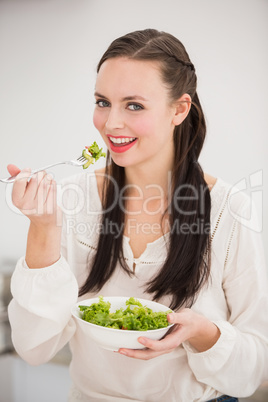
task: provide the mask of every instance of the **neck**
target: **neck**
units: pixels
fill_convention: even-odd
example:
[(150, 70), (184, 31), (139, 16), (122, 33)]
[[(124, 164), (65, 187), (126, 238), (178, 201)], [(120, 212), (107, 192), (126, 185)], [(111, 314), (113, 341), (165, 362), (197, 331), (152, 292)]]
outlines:
[(149, 162), (141, 165), (136, 166), (126, 167), (125, 170), (126, 183), (129, 187), (129, 195), (137, 194), (139, 191), (143, 198), (147, 198), (161, 193), (163, 198), (167, 197), (169, 191), (173, 166), (173, 162), (172, 158), (164, 160), (159, 159), (157, 163), (153, 165)]

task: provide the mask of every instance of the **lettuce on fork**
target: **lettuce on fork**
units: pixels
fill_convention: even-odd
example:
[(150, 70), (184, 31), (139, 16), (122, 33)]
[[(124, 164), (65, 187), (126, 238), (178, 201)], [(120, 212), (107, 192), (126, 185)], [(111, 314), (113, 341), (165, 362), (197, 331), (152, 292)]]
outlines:
[(84, 148), (81, 155), (87, 159), (87, 162), (83, 165), (83, 169), (85, 169), (87, 168), (101, 157), (105, 157), (106, 155), (106, 153), (102, 152), (102, 148), (99, 148), (98, 144), (94, 141), (92, 145), (90, 146), (86, 146), (85, 149)]
[(102, 296), (99, 296), (99, 302), (91, 304), (90, 306), (86, 306), (80, 305), (79, 308), (82, 313), (82, 319), (93, 324), (110, 328), (128, 330), (145, 331), (167, 327), (169, 323), (167, 319), (167, 314), (171, 312), (171, 310), (164, 312), (154, 312), (149, 308), (141, 304), (138, 300), (131, 297), (125, 302), (127, 306), (125, 309), (121, 308), (112, 313), (110, 311), (111, 302), (104, 301)]

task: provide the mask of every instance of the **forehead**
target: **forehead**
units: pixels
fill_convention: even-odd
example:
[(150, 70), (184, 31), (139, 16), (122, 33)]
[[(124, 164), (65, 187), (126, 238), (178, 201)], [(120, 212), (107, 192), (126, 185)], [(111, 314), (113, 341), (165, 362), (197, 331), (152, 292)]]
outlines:
[(159, 63), (155, 61), (146, 61), (134, 60), (121, 57), (119, 58), (112, 58), (105, 61), (101, 66), (96, 79), (96, 91), (105, 94), (110, 91), (115, 91), (121, 95), (128, 95), (132, 93), (137, 93), (140, 95), (154, 96), (158, 93), (168, 92), (162, 80)]

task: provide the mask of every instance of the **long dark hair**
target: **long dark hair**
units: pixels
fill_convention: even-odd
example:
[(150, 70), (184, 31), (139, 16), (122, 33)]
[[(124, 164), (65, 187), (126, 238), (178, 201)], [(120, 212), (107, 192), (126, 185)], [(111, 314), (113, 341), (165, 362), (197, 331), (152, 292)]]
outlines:
[[(194, 67), (182, 43), (176, 38), (170, 34), (152, 29), (147, 29), (140, 31), (132, 32), (113, 41), (102, 57), (97, 67), (97, 73), (102, 65), (108, 58), (125, 57), (135, 60), (145, 60), (158, 62), (163, 81), (168, 88), (171, 102), (177, 100), (185, 93), (189, 94), (192, 100), (190, 112), (185, 120), (174, 129), (174, 145), (175, 151), (172, 178), (170, 204), (168, 208), (170, 231), (168, 253), (165, 263), (150, 283), (146, 283), (146, 291), (153, 294), (153, 299), (157, 300), (165, 295), (172, 295), (171, 308), (175, 309), (183, 305), (191, 306), (198, 292), (209, 276), (210, 260), (209, 236), (211, 203), (209, 190), (205, 181), (203, 172), (198, 162), (198, 158), (205, 140), (206, 130), (205, 118), (196, 91), (197, 80)], [(90, 291), (99, 291), (102, 287), (111, 277), (119, 260), (121, 266), (129, 275), (133, 275), (133, 271), (128, 266), (124, 257), (122, 242), (123, 238), (122, 232), (115, 238), (114, 233), (106, 232), (100, 234), (95, 258), (86, 281), (80, 290), (80, 296)], [(125, 223), (124, 211), (118, 202), (114, 202), (117, 195), (115, 185), (108, 177), (113, 177), (120, 191), (125, 185), (125, 173), (124, 168), (117, 165), (112, 161), (108, 152), (103, 192), (103, 211), (102, 224), (112, 223), (120, 227)], [(187, 233), (181, 232), (179, 228), (188, 228)]]

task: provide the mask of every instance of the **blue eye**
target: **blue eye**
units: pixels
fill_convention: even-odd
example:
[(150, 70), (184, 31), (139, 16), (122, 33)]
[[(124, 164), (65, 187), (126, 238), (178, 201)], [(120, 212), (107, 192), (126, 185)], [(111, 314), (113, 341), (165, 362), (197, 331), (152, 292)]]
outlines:
[(102, 108), (109, 107), (110, 105), (110, 103), (108, 101), (104, 100), (97, 100), (96, 103), (96, 105)]
[(130, 103), (129, 105), (128, 103), (128, 109), (132, 110), (133, 111), (138, 111), (143, 109), (143, 106), (139, 104), (134, 103)]

